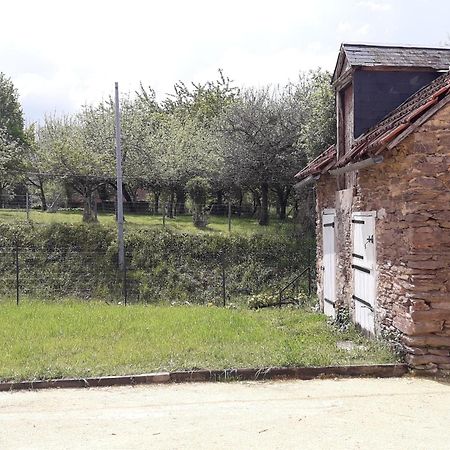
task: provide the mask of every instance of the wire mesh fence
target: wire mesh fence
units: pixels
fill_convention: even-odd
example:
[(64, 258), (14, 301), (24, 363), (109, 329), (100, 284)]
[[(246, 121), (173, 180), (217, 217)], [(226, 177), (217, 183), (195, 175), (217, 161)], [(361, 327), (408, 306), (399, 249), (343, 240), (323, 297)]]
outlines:
[[(274, 294), (293, 279), (301, 271), (312, 264), (311, 243), (299, 243), (297, 237), (289, 235), (292, 223), (281, 222), (271, 227), (258, 227), (256, 222), (259, 206), (233, 202), (213, 203), (204, 206), (201, 213), (206, 216), (208, 233), (193, 233), (193, 209), (191, 203), (163, 202), (125, 202), (126, 252), (125, 270), (119, 271), (115, 227), (115, 203), (111, 201), (97, 201), (94, 208), (100, 222), (110, 227), (77, 227), (82, 220), (82, 203), (63, 204), (56, 198), (47, 204), (47, 211), (42, 211), (42, 203), (36, 195), (7, 195), (1, 196), (0, 209), (0, 232), (0, 296), (14, 298), (19, 302), (25, 298), (49, 298), (74, 297), (88, 299), (103, 299), (125, 303), (178, 302), (208, 303), (224, 305), (239, 301), (247, 301), (249, 297), (269, 291)], [(290, 296), (294, 289), (305, 292), (307, 282), (303, 278), (285, 293)]]
[[(117, 266), (117, 253), (114, 247), (102, 250), (85, 251), (71, 247), (25, 246), (18, 244), (0, 247), (1, 297), (10, 299), (18, 304), (28, 299), (79, 298), (87, 300), (102, 299), (108, 302), (135, 303), (156, 303), (165, 302), (175, 304), (193, 303), (226, 306), (231, 304), (247, 302), (256, 294), (267, 292), (273, 297), (282, 289), (286, 298), (297, 299), (307, 294), (313, 281), (310, 274), (302, 280), (297, 280), (299, 272), (295, 266), (289, 266), (286, 261), (274, 261), (266, 258), (260, 259), (225, 245), (206, 252), (200, 246), (186, 250), (180, 242), (174, 243), (161, 258), (161, 253), (141, 246), (136, 242), (127, 248), (125, 270), (120, 271)], [(304, 260), (305, 268), (309, 262)]]
[(107, 253), (98, 251), (92, 252), (81, 251), (77, 252), (61, 248), (49, 249), (42, 249), (15, 245), (11, 247), (4, 247), (0, 249), (0, 263), (2, 278), (0, 292), (1, 296), (14, 297), (19, 304), (21, 298), (31, 296), (51, 298), (73, 295), (82, 298), (102, 297), (104, 286), (108, 286), (108, 295), (119, 299), (120, 291), (120, 280), (115, 278), (115, 272), (112, 266), (107, 264)]

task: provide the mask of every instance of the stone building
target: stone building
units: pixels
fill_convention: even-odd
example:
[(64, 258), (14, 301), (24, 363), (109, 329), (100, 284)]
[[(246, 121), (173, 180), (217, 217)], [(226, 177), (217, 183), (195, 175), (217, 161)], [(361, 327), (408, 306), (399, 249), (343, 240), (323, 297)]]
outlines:
[(450, 49), (342, 44), (332, 82), (336, 91), (337, 119), (337, 143), (326, 150), (296, 175), (300, 185), (314, 184), (316, 192), (318, 297), (325, 313), (333, 317), (341, 305), (349, 306), (353, 321), (369, 334), (380, 335), (387, 333), (400, 337), (407, 355), (405, 360), (417, 369), (450, 371), (450, 53)]

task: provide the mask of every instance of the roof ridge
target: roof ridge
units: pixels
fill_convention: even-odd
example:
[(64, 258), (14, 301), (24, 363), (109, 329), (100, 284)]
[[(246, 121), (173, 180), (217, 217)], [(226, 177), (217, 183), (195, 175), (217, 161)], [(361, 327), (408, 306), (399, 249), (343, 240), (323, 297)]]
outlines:
[(351, 46), (370, 47), (393, 48), (405, 48), (418, 49), (441, 50), (446, 50), (450, 51), (450, 46), (426, 46), (411, 44), (397, 44), (381, 43), (359, 42), (344, 42), (340, 45), (345, 46)]

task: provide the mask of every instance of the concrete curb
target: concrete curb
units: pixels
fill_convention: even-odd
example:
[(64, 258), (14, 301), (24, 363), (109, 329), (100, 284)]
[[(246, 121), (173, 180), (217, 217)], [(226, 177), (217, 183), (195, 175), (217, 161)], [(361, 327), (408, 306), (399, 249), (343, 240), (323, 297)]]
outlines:
[(393, 377), (400, 377), (408, 373), (408, 366), (404, 364), (385, 364), (381, 365), (326, 366), (322, 367), (277, 367), (254, 369), (250, 368), (217, 370), (201, 370), (165, 372), (135, 375), (80, 378), (57, 379), (15, 382), (0, 382), (0, 391), (58, 388), (82, 388), (150, 384), (196, 382), (208, 382), (234, 380), (298, 379), (303, 380), (318, 378), (347, 377), (378, 377), (382, 378)]

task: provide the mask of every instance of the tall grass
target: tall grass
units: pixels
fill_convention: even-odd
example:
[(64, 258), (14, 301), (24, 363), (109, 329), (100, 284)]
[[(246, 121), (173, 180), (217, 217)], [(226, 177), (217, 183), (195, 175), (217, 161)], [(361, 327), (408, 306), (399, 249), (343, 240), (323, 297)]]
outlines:
[[(329, 327), (323, 315), (297, 310), (266, 310), (262, 311), (232, 310), (209, 307), (110, 306), (104, 303), (67, 301), (59, 303), (29, 302), (18, 307), (6, 302), (0, 303), (0, 346), (0, 379), (12, 379), (16, 380), (57, 377), (126, 374), (178, 369), (285, 366), (302, 366), (359, 363), (381, 363), (394, 361), (388, 349), (378, 342), (366, 340), (354, 331), (339, 333)], [(336, 348), (337, 341), (350, 339), (362, 346), (350, 352)]]

